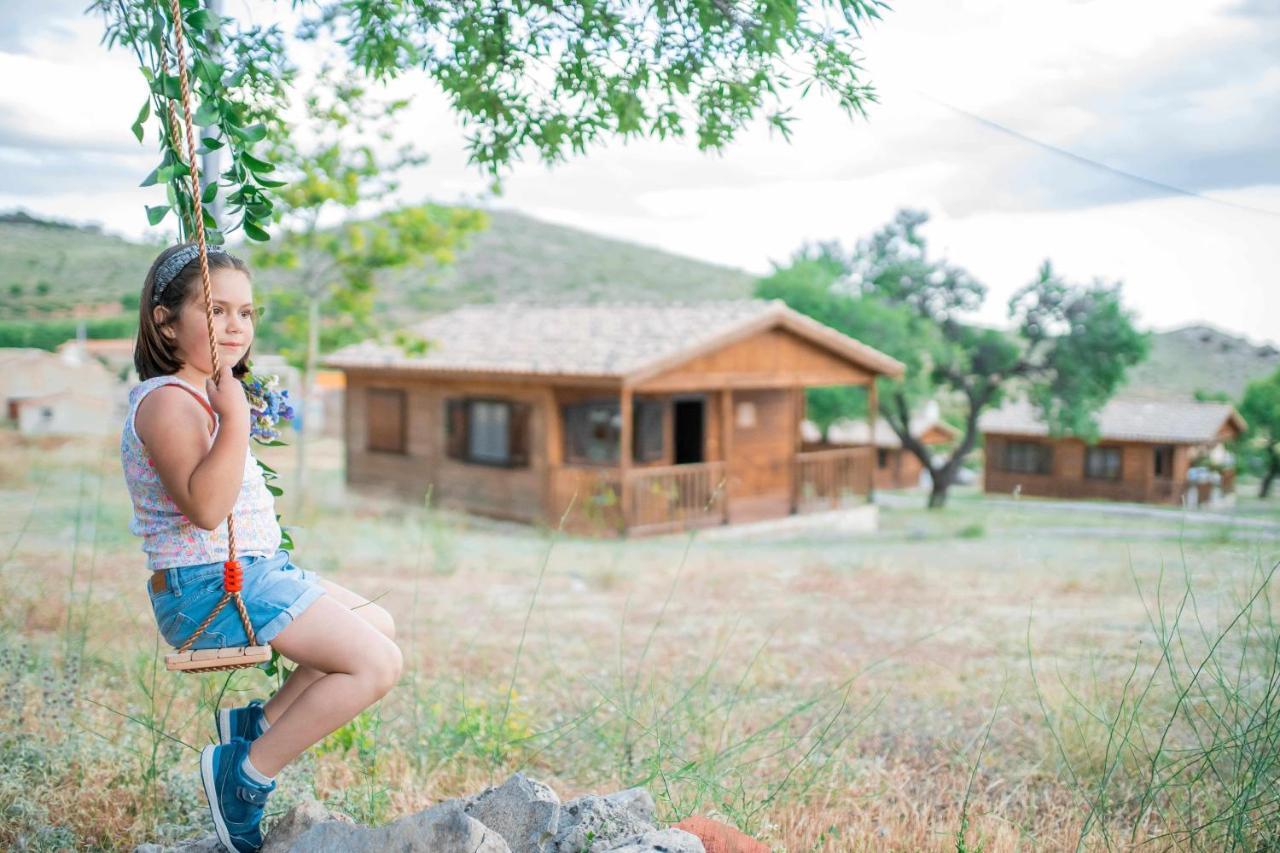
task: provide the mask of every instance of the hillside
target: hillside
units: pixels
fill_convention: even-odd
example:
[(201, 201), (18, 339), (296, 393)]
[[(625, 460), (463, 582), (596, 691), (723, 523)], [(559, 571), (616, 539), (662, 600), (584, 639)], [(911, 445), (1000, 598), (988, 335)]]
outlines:
[(1270, 374), (1280, 367), (1280, 349), (1271, 345), (1255, 345), (1240, 337), (1204, 325), (1195, 325), (1153, 335), (1151, 350), (1146, 361), (1131, 371), (1125, 392), (1148, 396), (1189, 398), (1198, 391), (1224, 392), (1233, 400), (1239, 400), (1248, 381)]
[[(424, 313), (473, 302), (513, 301), (552, 303), (569, 302), (724, 299), (750, 296), (754, 278), (739, 271), (503, 211), (490, 211), (490, 229), (474, 236), (452, 267), (402, 270), (385, 275), (378, 290), (378, 310), (389, 326), (406, 325)], [(24, 345), (42, 345), (74, 334), (74, 317), (93, 317), (89, 333), (121, 334), (117, 329), (131, 321), (142, 277), (157, 248), (63, 223), (42, 222), (20, 214), (0, 214), (0, 326), (40, 324), (46, 333)], [(1164, 397), (1191, 397), (1197, 391), (1224, 392), (1238, 400), (1247, 381), (1280, 368), (1280, 349), (1256, 344), (1207, 326), (1192, 326), (1153, 335), (1149, 360), (1132, 371), (1125, 393)], [(263, 270), (256, 279), (264, 294), (289, 285), (288, 274)]]
[[(469, 302), (520, 300), (546, 302), (620, 300), (717, 299), (749, 296), (754, 279), (747, 273), (541, 221), (511, 212), (490, 212), (490, 229), (474, 236), (452, 267), (402, 270), (385, 276), (379, 287), (379, 307), (392, 322), (405, 322), (422, 313)], [(135, 304), (142, 277), (159, 249), (59, 223), (42, 223), (16, 214), (0, 215), (0, 320), (40, 320), (77, 315), (107, 316)], [(269, 270), (255, 276), (264, 291), (288, 284), (288, 274)]]

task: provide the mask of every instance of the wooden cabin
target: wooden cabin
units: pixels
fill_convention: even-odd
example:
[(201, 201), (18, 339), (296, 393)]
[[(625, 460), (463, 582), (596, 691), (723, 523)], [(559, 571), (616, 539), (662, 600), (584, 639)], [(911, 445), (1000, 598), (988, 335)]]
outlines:
[[(1239, 436), (1247, 425), (1229, 404), (1113, 399), (1095, 416), (1100, 438), (1093, 445), (1072, 437), (1054, 437), (1028, 401), (1015, 402), (981, 416), (978, 424), (985, 437), (985, 490), (989, 493), (1011, 493), (1064, 498), (1100, 498), (1120, 501), (1196, 505), (1207, 505), (1234, 493), (1234, 471), (1224, 443)], [(1204, 460), (1212, 461), (1213, 467), (1196, 464)]]
[[(801, 425), (806, 449), (816, 450), (864, 446), (870, 447), (874, 450), (873, 483), (876, 490), (905, 489), (921, 486), (924, 466), (914, 453), (904, 449), (900, 437), (887, 421), (879, 417), (873, 425), (865, 419), (843, 419), (829, 425), (824, 435), (817, 425), (807, 420)], [(928, 448), (937, 447), (956, 441), (959, 431), (941, 419), (935, 402), (919, 414), (912, 417), (909, 426), (910, 434)]]
[(405, 349), (368, 341), (336, 352), (326, 363), (346, 373), (345, 422), (347, 481), (356, 486), (388, 487), (418, 500), (429, 490), (440, 505), (497, 517), (597, 534), (658, 531), (770, 518), (862, 500), (873, 490), (870, 447), (804, 452), (800, 430), (806, 386), (866, 386), (874, 398), (875, 376), (902, 376), (902, 363), (774, 301), (745, 300), (706, 303), (569, 306), (482, 305), (465, 307), (431, 318), (412, 330), (426, 350), (410, 356)]

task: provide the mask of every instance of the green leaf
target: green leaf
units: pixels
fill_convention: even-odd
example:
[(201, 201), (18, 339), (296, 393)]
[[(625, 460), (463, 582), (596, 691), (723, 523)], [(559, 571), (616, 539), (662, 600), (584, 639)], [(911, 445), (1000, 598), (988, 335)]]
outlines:
[(263, 187), (270, 188), (276, 188), (286, 186), (289, 182), (268, 179), (259, 176), (257, 179), (257, 183)]
[(186, 16), (186, 22), (188, 26), (194, 30), (198, 30), (203, 31), (211, 28), (215, 29), (220, 26), (221, 22), (220, 18), (214, 13), (207, 9), (199, 9)]
[(202, 137), (203, 148), (207, 151), (213, 151), (222, 148), (225, 143), (217, 138), (211, 137)]
[(193, 118), (194, 123), (201, 126), (210, 126), (218, 123), (220, 115), (216, 102), (209, 102), (207, 101), (202, 103), (196, 112)]
[(251, 171), (255, 173), (264, 173), (274, 171), (275, 167), (273, 164), (259, 159), (248, 153), (243, 153), (240, 158), (241, 162)]
[(255, 143), (260, 141), (266, 137), (267, 131), (265, 124), (259, 123), (245, 127), (232, 127), (230, 131), (243, 140), (250, 143)]
[(217, 227), (217, 223), (210, 210), (207, 208), (201, 207), (202, 219), (206, 228), (207, 229), (212, 229)]
[(156, 185), (160, 182), (159, 175), (160, 167), (152, 170), (139, 186), (144, 187)]
[(265, 230), (249, 219), (247, 217), (243, 222), (244, 231), (247, 237), (256, 241), (263, 242), (270, 240), (270, 235)]
[(277, 486), (267, 483), (266, 487), (271, 494), (278, 497), (284, 494), (283, 489)]
[(212, 203), (216, 197), (219, 184), (215, 181), (210, 181), (205, 188), (201, 196), (201, 203), (207, 205)]
[(143, 105), (139, 112), (135, 121), (131, 128), (133, 133), (140, 143), (143, 141), (144, 136), (143, 129), (143, 125), (149, 116), (151, 104), (149, 98)]
[(162, 220), (171, 208), (169, 205), (162, 205), (158, 206), (146, 206), (147, 217), (150, 225), (155, 226)]

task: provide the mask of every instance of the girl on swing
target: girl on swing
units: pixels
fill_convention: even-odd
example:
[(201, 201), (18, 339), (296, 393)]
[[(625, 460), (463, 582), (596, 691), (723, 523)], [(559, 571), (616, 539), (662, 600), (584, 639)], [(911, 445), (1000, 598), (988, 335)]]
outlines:
[[(358, 595), (295, 565), (282, 543), (272, 496), (250, 451), (250, 408), (241, 383), (254, 336), (255, 309), (247, 264), (216, 246), (207, 247), (214, 329), (222, 372), (214, 383), (198, 250), (193, 243), (166, 248), (153, 263), (143, 285), (135, 364), (142, 382), (131, 391), (122, 438), (123, 467), (134, 510), (131, 532), (142, 537), (149, 571), (148, 591), (160, 633), (175, 648), (190, 636), (222, 596), (223, 563), (228, 557), (226, 517), (234, 512), (237, 551), (243, 568), (243, 600), (259, 644), (268, 643), (297, 666), (272, 698), (214, 712), (218, 743), (202, 750), (200, 771), (217, 835), (227, 850), (248, 851), (261, 847), (260, 821), (277, 773), (300, 754), (383, 697), (397, 681), (402, 663), (389, 613)], [(192, 648), (222, 648), (250, 644), (235, 607), (225, 606)]]

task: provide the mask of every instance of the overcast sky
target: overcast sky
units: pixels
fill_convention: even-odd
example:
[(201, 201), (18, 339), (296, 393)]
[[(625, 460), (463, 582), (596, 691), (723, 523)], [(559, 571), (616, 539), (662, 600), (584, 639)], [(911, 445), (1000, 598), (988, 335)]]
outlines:
[[(850, 120), (831, 104), (812, 99), (800, 108), (792, 142), (754, 128), (722, 155), (702, 155), (689, 143), (610, 144), (553, 171), (533, 163), (516, 168), (497, 204), (545, 219), (763, 274), (807, 240), (839, 239), (850, 246), (906, 205), (927, 209), (933, 218), (926, 231), (935, 250), (974, 273), (992, 292), (981, 320), (1003, 322), (1005, 301), (1048, 256), (1069, 278), (1121, 280), (1143, 324), (1157, 329), (1203, 321), (1260, 341), (1280, 337), (1280, 0), (1201, 0), (1179, 3), (1137, 0), (921, 0), (900, 4), (869, 30), (863, 45), (867, 75), (881, 93), (867, 120)], [(128, 129), (146, 92), (130, 56), (100, 47), (101, 21), (79, 14), (87, 0), (0, 0), (0, 209), (18, 208), (102, 226), (134, 238), (148, 231), (142, 207), (156, 198), (135, 186), (154, 164), (153, 147), (138, 146)], [(437, 92), (416, 80), (412, 114), (404, 123), (432, 159), (406, 182), (406, 200), (478, 198), (487, 181), (466, 165), (461, 133)], [(227, 12), (241, 19), (269, 17), (274, 5), (227, 0)], [(1036, 141), (1149, 180), (1133, 180), (1037, 145)], [(1181, 194), (1177, 188), (1227, 204)]]

